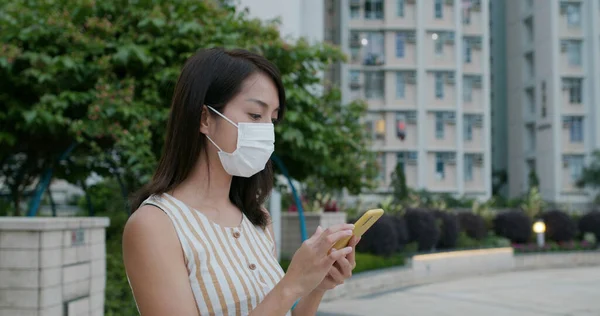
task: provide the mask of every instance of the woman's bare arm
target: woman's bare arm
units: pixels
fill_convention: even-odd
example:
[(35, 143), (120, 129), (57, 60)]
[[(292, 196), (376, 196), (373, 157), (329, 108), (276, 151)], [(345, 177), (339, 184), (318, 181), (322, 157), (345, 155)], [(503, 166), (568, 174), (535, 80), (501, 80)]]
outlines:
[(126, 224), (123, 235), (123, 256), (126, 269), (140, 313), (144, 316), (183, 315), (199, 315), (189, 280), (182, 249), (175, 230), (168, 216), (161, 210), (153, 206), (147, 205), (142, 207), (133, 214)]

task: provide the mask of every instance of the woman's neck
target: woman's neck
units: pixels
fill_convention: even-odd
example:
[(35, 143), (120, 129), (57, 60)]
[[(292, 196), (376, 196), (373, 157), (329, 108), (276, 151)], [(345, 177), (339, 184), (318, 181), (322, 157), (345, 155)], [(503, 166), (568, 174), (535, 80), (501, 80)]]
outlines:
[(200, 158), (196, 165), (186, 180), (179, 185), (175, 189), (173, 193), (178, 195), (192, 206), (210, 205), (214, 207), (224, 206), (230, 203), (229, 199), (229, 195), (232, 178), (224, 169), (219, 161), (211, 161), (209, 166), (205, 159)]

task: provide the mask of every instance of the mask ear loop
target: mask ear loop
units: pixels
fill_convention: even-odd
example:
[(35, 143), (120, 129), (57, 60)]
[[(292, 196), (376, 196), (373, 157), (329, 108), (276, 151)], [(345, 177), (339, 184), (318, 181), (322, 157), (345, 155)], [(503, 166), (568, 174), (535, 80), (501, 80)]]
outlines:
[(221, 152), (223, 152), (223, 151), (211, 138), (207, 135), (205, 135), (210, 142)]
[(238, 125), (225, 116), (221, 113), (212, 107), (208, 105), (206, 105), (207, 107), (208, 108), (230, 123), (236, 127), (238, 127)]
[[(230, 123), (236, 127), (237, 129), (238, 127), (239, 126), (221, 113), (212, 107), (208, 105), (206, 105), (207, 107), (208, 108)], [(206, 134), (207, 139), (221, 152), (225, 152), (207, 135)]]

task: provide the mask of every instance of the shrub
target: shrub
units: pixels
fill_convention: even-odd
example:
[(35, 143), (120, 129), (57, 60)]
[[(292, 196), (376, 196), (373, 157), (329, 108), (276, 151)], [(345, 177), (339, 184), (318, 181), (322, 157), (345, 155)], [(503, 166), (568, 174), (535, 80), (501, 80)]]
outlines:
[(530, 239), (532, 232), (532, 223), (530, 218), (521, 210), (513, 210), (498, 214), (494, 220), (494, 230), (497, 235), (504, 237), (515, 243), (526, 243)]
[(459, 235), (459, 237), (457, 241), (457, 248), (462, 249), (466, 249), (477, 248), (481, 247), (481, 242), (469, 236), (465, 231), (461, 231)]
[(437, 244), (440, 236), (440, 230), (436, 222), (436, 219), (432, 211), (421, 209), (408, 209), (406, 212), (404, 217), (408, 231), (409, 241), (418, 243), (417, 251), (432, 251)]
[(359, 252), (368, 253), (379, 256), (388, 257), (390, 256), (398, 250), (398, 238), (395, 227), (396, 222), (391, 215), (383, 215), (379, 220), (375, 222), (371, 228), (363, 235), (361, 240), (356, 249)]
[(570, 241), (568, 242), (563, 242), (559, 243), (553, 242), (546, 243), (541, 249), (536, 243), (522, 244), (517, 244), (513, 246), (515, 253), (541, 252), (569, 251), (594, 250), (596, 246), (593, 244), (586, 241)]
[(468, 212), (462, 212), (457, 215), (460, 225), (462, 231), (469, 237), (476, 240), (480, 240), (484, 239), (487, 235), (487, 229), (485, 219), (481, 216)]
[[(370, 254), (357, 252), (355, 260), (356, 260), (356, 266), (352, 273), (358, 273), (366, 271), (375, 270), (397, 266), (401, 266), (405, 264), (405, 258), (403, 254), (395, 254), (389, 257), (383, 257), (377, 256)], [(280, 264), (285, 272), (290, 265), (290, 260), (281, 260)]]
[(545, 237), (550, 241), (560, 242), (571, 241), (576, 237), (577, 233), (577, 225), (570, 216), (566, 213), (559, 210), (552, 210), (542, 214), (541, 218), (542, 218), (546, 226), (546, 232)]
[(451, 249), (456, 247), (460, 231), (460, 227), (458, 219), (455, 214), (449, 212), (437, 210), (433, 212), (437, 220), (437, 222), (440, 228), (440, 237), (437, 244), (437, 248), (442, 249)]
[(596, 240), (599, 241), (600, 239), (600, 211), (592, 211), (582, 216), (579, 221), (579, 230), (582, 235), (588, 233), (592, 233), (596, 236)]
[[(106, 286), (105, 315), (134, 315), (138, 313), (131, 289), (127, 280), (122, 255), (122, 233), (128, 217), (125, 200), (122, 195), (118, 183), (113, 179), (105, 178), (105, 180), (89, 187), (87, 192), (90, 196), (95, 216), (110, 217), (110, 225), (106, 231)], [(84, 216), (88, 216), (88, 206), (85, 196), (80, 198), (79, 205), (81, 209), (86, 210)]]
[(397, 236), (398, 243), (398, 247), (397, 251), (402, 251), (407, 243), (409, 242), (409, 237), (406, 222), (404, 218), (398, 215), (394, 215), (392, 219), (393, 219), (395, 231)]

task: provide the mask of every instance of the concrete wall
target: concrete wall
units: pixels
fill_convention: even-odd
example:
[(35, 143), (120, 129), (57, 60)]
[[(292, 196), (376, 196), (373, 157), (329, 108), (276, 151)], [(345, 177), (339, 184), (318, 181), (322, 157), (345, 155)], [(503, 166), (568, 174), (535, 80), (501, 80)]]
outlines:
[[(282, 213), (281, 227), (282, 231), (281, 258), (289, 259), (301, 245), (301, 238), (298, 214), (296, 213)], [(316, 230), (319, 225), (324, 229), (338, 224), (342, 224), (346, 222), (346, 213), (342, 212), (336, 213), (305, 213), (305, 220), (307, 236), (309, 238)]]
[(104, 315), (104, 307), (106, 276), (105, 228), (110, 224), (108, 218), (42, 218), (0, 217), (0, 315), (43, 316)]

